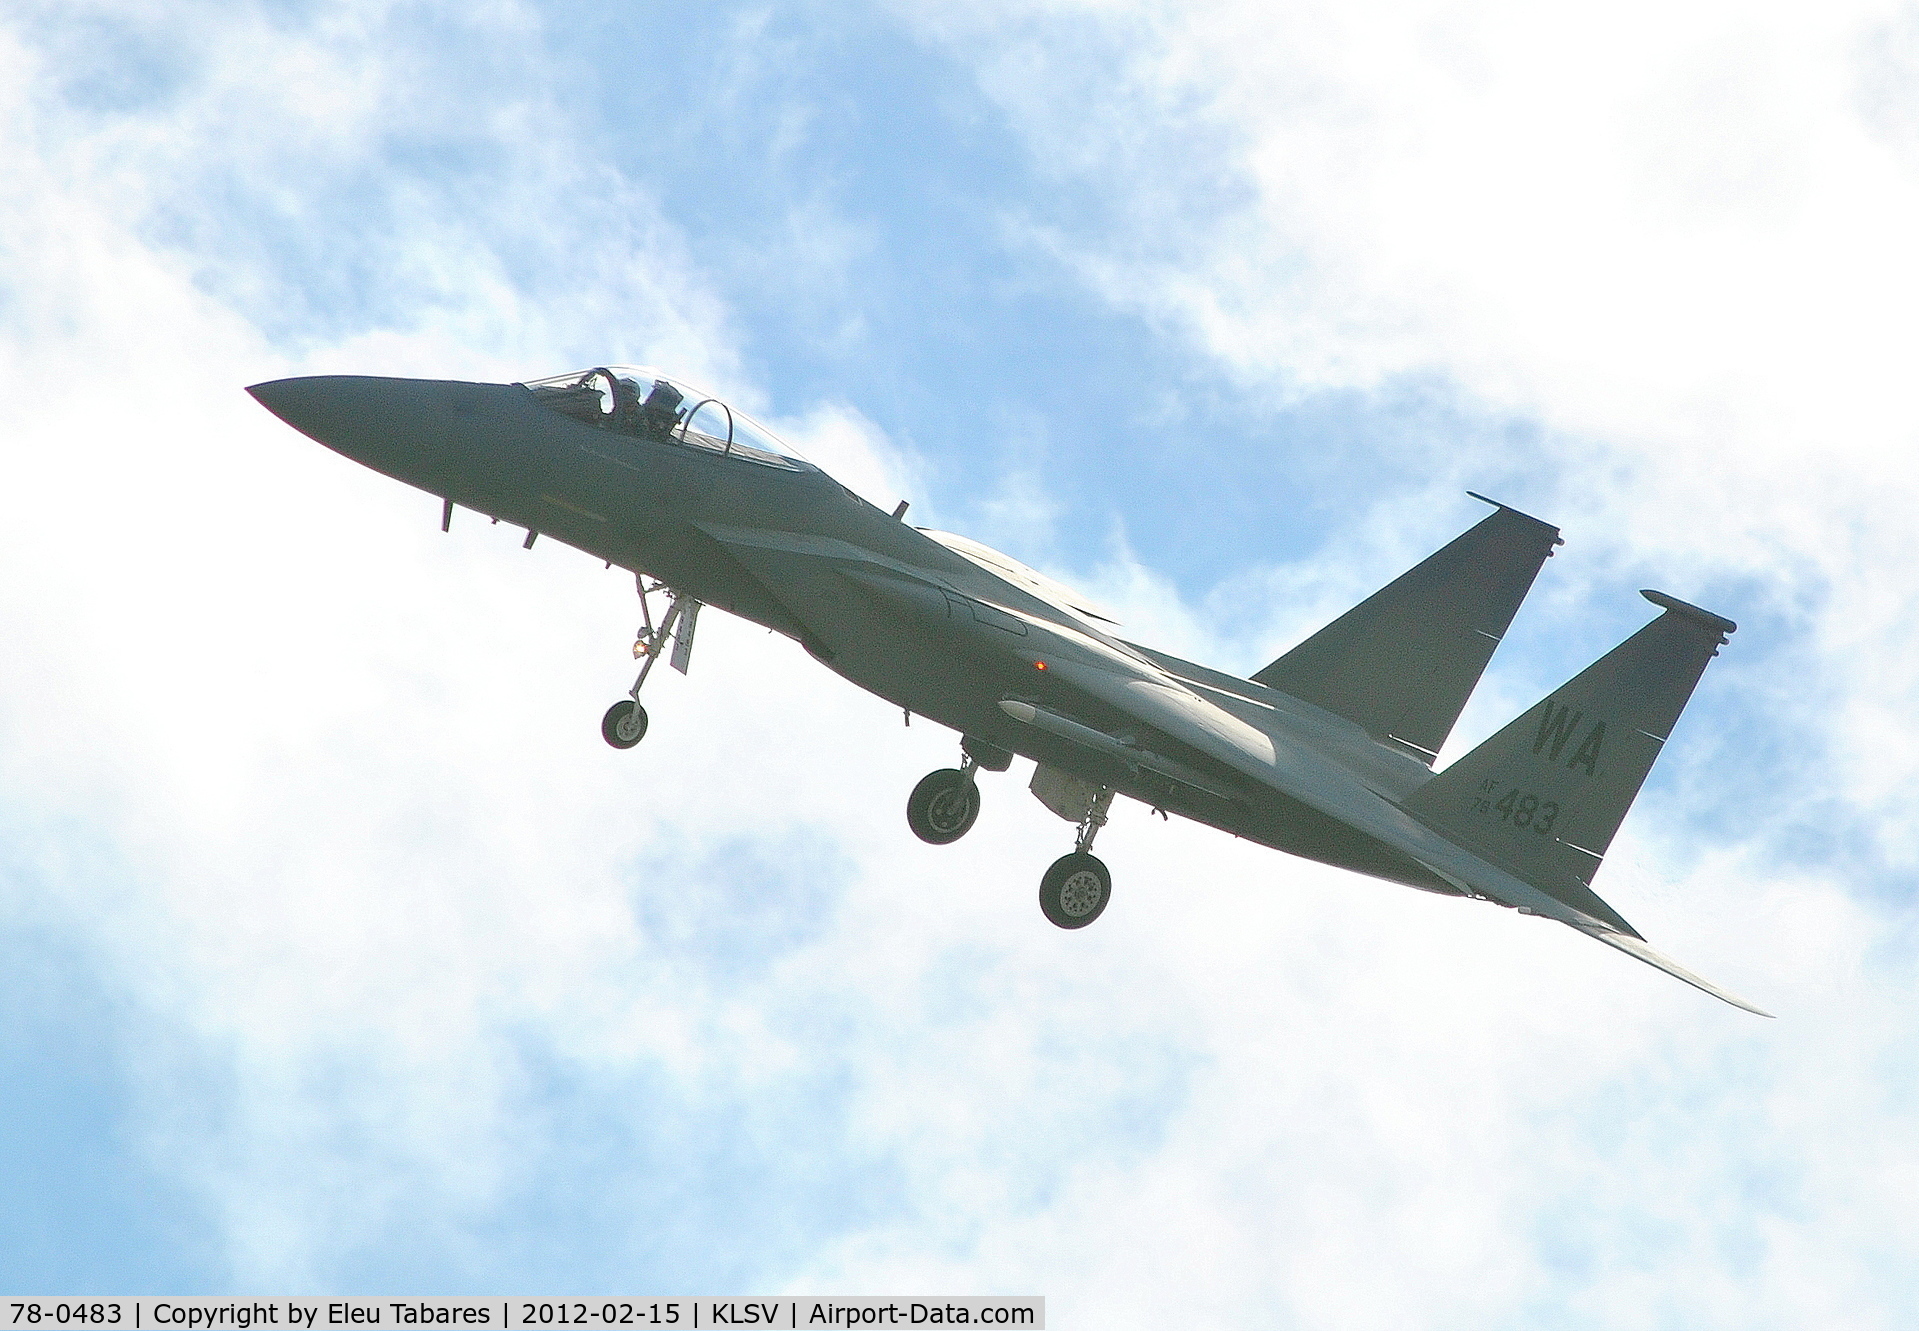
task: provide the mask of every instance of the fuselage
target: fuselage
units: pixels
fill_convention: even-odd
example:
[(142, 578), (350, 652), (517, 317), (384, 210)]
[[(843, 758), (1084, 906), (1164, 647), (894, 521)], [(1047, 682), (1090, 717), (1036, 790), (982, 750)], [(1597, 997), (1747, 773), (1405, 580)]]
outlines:
[[(458, 505), (559, 541), (789, 636), (836, 673), (905, 710), (949, 726), (983, 753), (1020, 754), (1091, 783), (1281, 850), (1427, 890), (1451, 893), (1457, 888), (1398, 849), (1284, 793), (1222, 755), (1269, 743), (1276, 762), (1311, 760), (1340, 782), (1396, 804), (1432, 776), (1424, 765), (1377, 741), (1352, 722), (1273, 689), (1126, 642), (1095, 617), (878, 509), (808, 462), (742, 447), (721, 449), (711, 437), (615, 429), (556, 410), (525, 385), (332, 376), (258, 385), (254, 395), (289, 423), (352, 459)], [(1190, 724), (1160, 729), (1145, 719), (1171, 708), (1221, 743), (1195, 745)]]
[(718, 399), (654, 372), (604, 367), (520, 385), (335, 376), (257, 384), (249, 391), (286, 422), (355, 461), (459, 505), (603, 559), (672, 589), (672, 608), (640, 646), (648, 660), (633, 688), (601, 721), (607, 743), (627, 749), (646, 733), (638, 689), (677, 625), (672, 663), (683, 668), (698, 604), (717, 606), (793, 638), (822, 663), (866, 690), (961, 733), (967, 761), (924, 777), (907, 801), (907, 823), (922, 841), (942, 846), (965, 834), (980, 810), (977, 770), (1005, 770), (1015, 753), (1035, 760), (1033, 794), (1080, 829), (1075, 846), (1041, 877), (1040, 909), (1060, 929), (1084, 928), (1111, 900), (1111, 875), (1090, 850), (1116, 793), (1303, 857), (1430, 891), (1477, 897), (1565, 924), (1743, 1009), (1761, 1011), (1657, 952), (1590, 887), (1607, 847), (1706, 666), (1736, 627), (1730, 620), (1657, 590), (1641, 592), (1662, 614), (1436, 776), (1428, 768), (1558, 535), (1557, 529), (1505, 506), (1247, 680), (1126, 641), (1089, 602), (1012, 559), (956, 536), (917, 529), (868, 503)]

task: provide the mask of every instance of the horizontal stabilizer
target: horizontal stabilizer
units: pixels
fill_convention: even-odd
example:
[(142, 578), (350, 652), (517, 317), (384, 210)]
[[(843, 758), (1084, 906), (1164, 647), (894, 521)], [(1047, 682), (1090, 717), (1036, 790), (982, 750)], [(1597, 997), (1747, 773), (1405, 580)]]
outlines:
[(1665, 972), (1729, 1004), (1760, 1016), (1771, 1018), (1773, 1015), (1701, 978), (1649, 946), (1643, 939), (1611, 930), (1593, 927), (1580, 930), (1609, 945)]
[(1731, 621), (1655, 591), (1642, 593), (1666, 612), (1406, 798), (1401, 807), (1463, 848), (1498, 865), (1525, 882), (1630, 936), (1637, 933), (1591, 892), (1590, 885), (1617, 830), (1708, 663), (1735, 627)]
[(1500, 505), (1495, 513), (1256, 674), (1251, 679), (1355, 721), (1373, 735), (1430, 765), (1445, 741), (1497, 645), (1559, 538), (1555, 527)]

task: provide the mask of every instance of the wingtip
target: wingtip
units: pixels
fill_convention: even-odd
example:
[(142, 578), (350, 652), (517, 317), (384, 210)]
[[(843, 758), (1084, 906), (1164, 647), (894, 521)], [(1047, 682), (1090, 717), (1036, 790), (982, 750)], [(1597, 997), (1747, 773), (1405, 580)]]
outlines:
[(1574, 925), (1590, 936), (1669, 974), (1730, 1005), (1768, 1019), (1777, 1019), (1774, 1015), (1704, 979), (1653, 948), (1642, 939), (1628, 936), (1611, 929)]

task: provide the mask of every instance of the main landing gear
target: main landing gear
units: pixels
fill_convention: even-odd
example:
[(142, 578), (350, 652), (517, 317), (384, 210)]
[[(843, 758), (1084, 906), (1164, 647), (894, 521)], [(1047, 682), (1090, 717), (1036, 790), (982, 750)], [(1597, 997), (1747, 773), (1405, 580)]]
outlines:
[[(1041, 793), (1041, 800), (1070, 820), (1080, 811), (1079, 827), (1074, 851), (1056, 861), (1045, 873), (1038, 892), (1042, 911), (1049, 922), (1065, 930), (1087, 927), (1103, 913), (1112, 895), (1111, 875), (1103, 862), (1090, 853), (1099, 830), (1107, 823), (1114, 792), (1111, 788), (1096, 788), (1069, 777), (1064, 779), (1076, 793), (1068, 804)], [(934, 771), (918, 782), (907, 802), (907, 819), (912, 832), (925, 843), (943, 845), (957, 841), (974, 826), (982, 803), (975, 777), (980, 767), (1001, 772), (1010, 764), (1011, 755), (968, 738), (961, 767)]]
[(962, 765), (956, 769), (942, 769), (929, 774), (916, 785), (907, 803), (908, 826), (922, 841), (936, 845), (950, 844), (966, 834), (977, 819), (982, 801), (975, 779), (977, 771), (1005, 772), (1011, 765), (1013, 754), (995, 745), (967, 735), (962, 740)]
[(1054, 862), (1042, 879), (1038, 896), (1042, 912), (1051, 923), (1063, 929), (1082, 929), (1098, 918), (1110, 901), (1112, 888), (1110, 873), (1102, 861), (1090, 853), (1097, 831), (1107, 823), (1113, 794), (1111, 788), (1101, 788), (1088, 807), (1078, 833), (1075, 851)]
[(917, 784), (907, 802), (907, 816), (910, 828), (919, 839), (933, 845), (950, 844), (965, 835), (974, 825), (981, 807), (981, 796), (974, 777), (979, 765), (969, 753), (959, 769), (943, 769), (930, 773)]
[[(623, 750), (636, 746), (646, 734), (649, 716), (639, 701), (640, 689), (670, 637), (675, 641), (669, 664), (682, 673), (687, 673), (700, 602), (657, 582), (649, 586), (643, 575), (636, 575), (636, 586), (644, 619), (633, 648), (633, 656), (644, 660), (628, 697), (613, 704), (604, 715), (601, 728), (603, 738), (612, 747)], [(650, 595), (663, 591), (668, 607), (656, 627), (650, 611)]]

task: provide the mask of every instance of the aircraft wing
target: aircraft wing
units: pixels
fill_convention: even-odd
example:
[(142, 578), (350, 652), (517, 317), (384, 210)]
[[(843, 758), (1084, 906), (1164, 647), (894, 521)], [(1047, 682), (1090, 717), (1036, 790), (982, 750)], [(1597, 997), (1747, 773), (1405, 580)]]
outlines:
[(1609, 929), (1576, 926), (1593, 937), (1734, 1006), (1761, 1016), (1772, 1017), (1769, 1013), (1694, 974), (1670, 958), (1650, 947), (1644, 940)]
[[(1405, 854), (1462, 891), (1563, 923), (1747, 1011), (1761, 1010), (1701, 979), (1643, 942), (1604, 902), (1566, 882), (1550, 893), (1461, 842), (1471, 838), (1413, 800), (1418, 818), (1326, 755), (1311, 735), (1288, 736), (1283, 722), (1270, 731), (1232, 714), (1146, 661), (1063, 625), (1043, 624), (1055, 644), (1047, 663), (1054, 679), (1139, 721), (1170, 740), (1155, 753), (1161, 773), (1224, 794), (1188, 761), (1196, 754), (1223, 766), (1255, 786), (1275, 790)], [(919, 571), (830, 539), (806, 535), (708, 528), (708, 532), (751, 566), (762, 549), (818, 557), (856, 580), (869, 581), (871, 571), (885, 567), (915, 584), (926, 581)], [(1469, 776), (1464, 762), (1433, 780), (1430, 796)], [(1696, 669), (1683, 683), (1689, 693)], [(1670, 706), (1675, 717), (1683, 696)]]
[(1050, 667), (1064, 681), (1137, 718), (1185, 747), (1222, 763), (1255, 782), (1293, 798), (1403, 852), (1464, 891), (1570, 926), (1735, 1006), (1759, 1015), (1772, 1015), (1701, 978), (1614, 924), (1544, 891), (1446, 837), (1336, 765), (1317, 758), (1231, 714), (1171, 680), (1152, 680), (1062, 659)]

